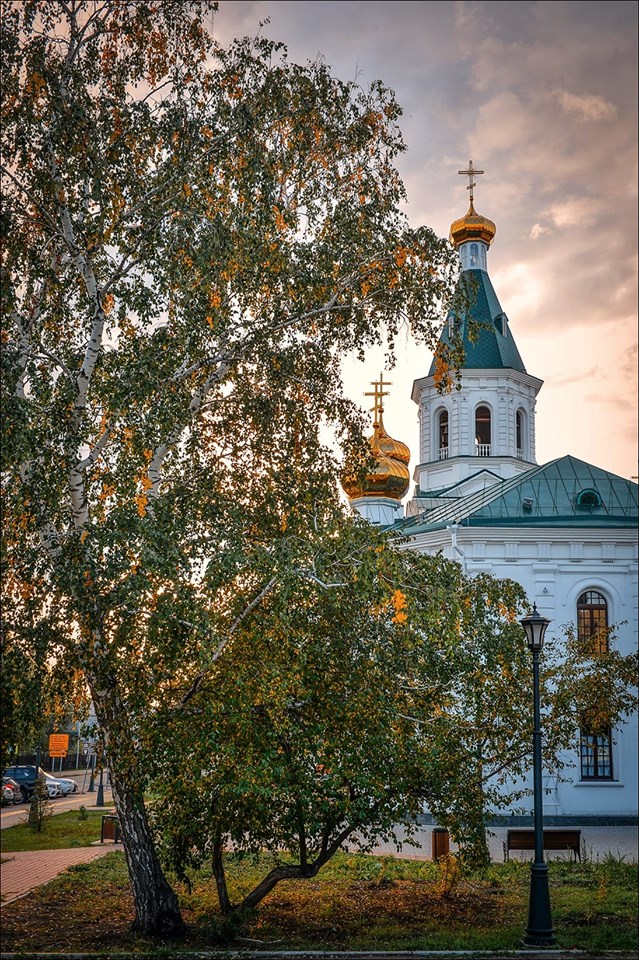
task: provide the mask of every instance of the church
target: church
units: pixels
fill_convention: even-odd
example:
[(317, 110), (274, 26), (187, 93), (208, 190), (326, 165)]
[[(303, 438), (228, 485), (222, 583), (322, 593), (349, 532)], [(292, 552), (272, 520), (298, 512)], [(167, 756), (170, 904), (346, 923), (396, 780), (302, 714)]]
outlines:
[[(542, 615), (552, 621), (545, 638), (548, 645), (565, 624), (573, 624), (580, 639), (608, 644), (607, 626), (616, 626), (613, 642), (623, 655), (635, 650), (637, 631), (638, 498), (637, 484), (568, 455), (539, 466), (535, 454), (535, 403), (544, 382), (527, 371), (515, 341), (517, 320), (510, 321), (499, 302), (487, 271), (488, 251), (497, 231), (494, 223), (474, 210), (474, 174), (472, 160), (464, 172), (470, 179), (470, 205), (466, 215), (452, 223), (450, 237), (460, 257), (459, 302), (463, 305), (451, 311), (441, 337), (445, 345), (455, 335), (462, 338), (465, 354), (459, 390), (440, 392), (435, 359), (426, 374), (414, 382), (412, 393), (419, 426), (419, 461), (414, 472), (414, 490), (404, 510), (402, 502), (410, 487), (409, 447), (388, 435), (383, 419), (384, 379), (374, 383), (374, 430), (370, 443), (377, 465), (362, 484), (344, 486), (353, 509), (372, 523), (407, 537), (409, 548), (459, 561), (468, 576), (480, 571), (519, 582)], [(544, 813), (549, 823), (575, 822), (637, 823), (638, 806), (637, 723), (633, 718), (602, 735), (576, 729), (574, 755), (565, 757), (573, 769), (570, 783), (545, 776)]]

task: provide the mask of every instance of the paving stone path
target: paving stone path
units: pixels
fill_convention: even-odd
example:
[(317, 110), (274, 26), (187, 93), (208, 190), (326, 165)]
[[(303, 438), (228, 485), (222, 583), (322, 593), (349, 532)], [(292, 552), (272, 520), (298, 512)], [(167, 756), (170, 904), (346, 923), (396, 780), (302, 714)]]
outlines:
[(90, 862), (103, 856), (114, 849), (123, 849), (120, 844), (105, 844), (104, 846), (40, 851), (23, 851), (2, 854), (2, 859), (6, 861), (1, 864), (1, 905), (3, 906), (23, 896), (36, 887), (47, 883), (69, 867), (81, 863)]

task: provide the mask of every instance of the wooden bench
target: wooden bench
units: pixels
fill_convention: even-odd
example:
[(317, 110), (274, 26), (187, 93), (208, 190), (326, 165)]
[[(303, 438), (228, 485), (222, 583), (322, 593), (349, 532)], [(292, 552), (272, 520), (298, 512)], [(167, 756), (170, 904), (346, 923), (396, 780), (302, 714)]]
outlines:
[[(581, 859), (581, 831), (577, 829), (543, 829), (543, 850), (568, 850), (575, 854), (575, 858)], [(535, 850), (535, 837), (533, 829), (508, 829), (507, 838), (503, 845), (504, 851), (504, 860), (508, 861), (510, 850)]]

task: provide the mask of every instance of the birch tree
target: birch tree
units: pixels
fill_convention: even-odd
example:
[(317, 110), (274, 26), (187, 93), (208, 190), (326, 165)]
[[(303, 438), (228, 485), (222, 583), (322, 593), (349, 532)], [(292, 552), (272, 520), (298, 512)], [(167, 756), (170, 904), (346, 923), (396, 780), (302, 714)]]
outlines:
[(2, 4), (2, 129), (3, 484), (6, 641), (12, 650), (28, 652), (34, 634), (22, 616), (26, 599), (38, 623), (54, 616), (56, 630), (43, 632), (38, 657), (83, 678), (90, 688), (109, 762), (136, 907), (136, 927), (145, 933), (178, 934), (184, 928), (176, 897), (160, 867), (144, 804), (144, 720), (168, 682), (182, 685), (177, 703), (188, 704), (224, 659), (230, 639), (252, 618), (290, 568), (285, 548), (274, 553), (268, 537), (298, 519), (298, 531), (316, 524), (339, 467), (320, 441), (320, 430), (329, 423), (346, 448), (355, 445), (361, 423), (343, 394), (338, 362), (345, 353), (383, 343), (392, 361), (396, 334), (407, 328), (424, 344), (435, 347), (439, 316), (452, 287), (454, 254), (428, 228), (411, 228), (399, 208), (406, 195), (395, 165), (403, 146), (394, 95), (378, 82), (367, 90), (335, 79), (325, 63), (291, 64), (282, 45), (261, 37), (236, 41), (224, 50), (211, 37), (215, 3), (28, 0)]

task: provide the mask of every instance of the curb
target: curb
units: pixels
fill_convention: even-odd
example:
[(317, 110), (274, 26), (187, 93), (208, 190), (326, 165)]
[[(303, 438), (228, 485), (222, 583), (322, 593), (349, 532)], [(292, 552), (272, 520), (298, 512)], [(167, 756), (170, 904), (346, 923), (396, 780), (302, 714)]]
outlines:
[(135, 960), (161, 956), (163, 960), (439, 960), (443, 958), (460, 958), (464, 960), (611, 960), (636, 960), (638, 954), (621, 951), (610, 951), (593, 953), (581, 950), (547, 950), (481, 951), (462, 950), (454, 951), (275, 951), (266, 950), (168, 951), (164, 947), (160, 954), (151, 952), (47, 953), (0, 953), (0, 960), (85, 960)]

